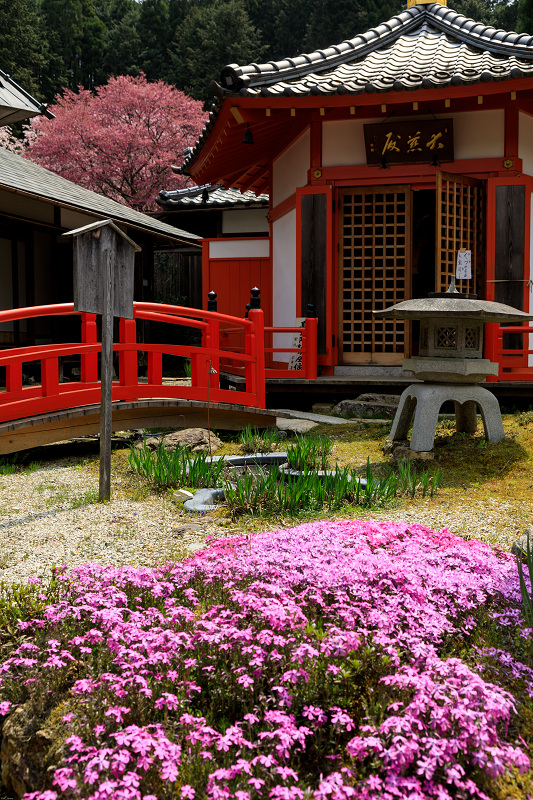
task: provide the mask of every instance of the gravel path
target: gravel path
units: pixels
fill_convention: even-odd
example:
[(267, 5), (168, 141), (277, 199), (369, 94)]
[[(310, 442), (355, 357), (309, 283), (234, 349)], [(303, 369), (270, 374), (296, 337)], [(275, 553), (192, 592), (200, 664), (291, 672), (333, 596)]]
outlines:
[[(104, 564), (146, 566), (158, 561), (183, 558), (204, 546), (209, 536), (225, 537), (246, 532), (245, 523), (235, 524), (223, 517), (185, 513), (165, 496), (153, 496), (137, 501), (125, 498), (121, 488), (120, 476), (113, 476), (112, 499), (107, 505), (96, 502), (98, 492), (98, 475), (88, 465), (73, 465), (64, 459), (40, 467), (34, 472), (0, 476), (0, 580), (12, 582), (24, 581), (32, 575), (46, 576), (53, 565), (66, 564), (72, 567), (91, 561)], [(363, 519), (400, 520), (420, 523), (437, 530), (447, 527), (454, 533), (469, 538), (478, 538), (507, 549), (529, 522), (530, 505), (516, 501), (476, 500), (475, 496), (465, 495), (463, 499), (458, 495), (452, 506), (449, 499), (417, 500), (402, 508), (363, 510), (356, 516)]]

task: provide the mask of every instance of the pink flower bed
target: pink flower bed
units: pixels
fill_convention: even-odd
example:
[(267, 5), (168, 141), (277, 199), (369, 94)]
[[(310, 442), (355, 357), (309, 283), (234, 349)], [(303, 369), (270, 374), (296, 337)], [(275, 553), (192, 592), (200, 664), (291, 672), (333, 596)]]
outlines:
[[(505, 612), (499, 623), (519, 624), (520, 595), (515, 560), (508, 554), (495, 552), (480, 542), (466, 542), (444, 530), (438, 534), (418, 525), (352, 521), (315, 523), (251, 537), (219, 541), (185, 562), (154, 569), (113, 568), (88, 565), (62, 577), (62, 600), (47, 608), (44, 620), (27, 623), (36, 643), (26, 643), (1, 666), (3, 701), (0, 711), (64, 685), (71, 688), (64, 722), (68, 729), (69, 756), (53, 777), (54, 789), (25, 795), (26, 800), (55, 800), (63, 797), (124, 800), (163, 800), (167, 798), (323, 800), (485, 797), (483, 785), (512, 767), (526, 772), (530, 766), (525, 751), (506, 740), (506, 726), (514, 711), (513, 697), (456, 657), (444, 657), (457, 640), (466, 647), (482, 610), (492, 603)], [(510, 657), (512, 669), (533, 686), (533, 673), (502, 651), (499, 663)]]

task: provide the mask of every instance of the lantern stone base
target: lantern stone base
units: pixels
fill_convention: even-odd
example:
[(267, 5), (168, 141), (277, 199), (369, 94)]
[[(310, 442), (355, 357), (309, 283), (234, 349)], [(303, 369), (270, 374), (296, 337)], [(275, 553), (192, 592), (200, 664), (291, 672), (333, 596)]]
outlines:
[(499, 365), (487, 359), (475, 358), (459, 358), (418, 356), (402, 360), (403, 371), (412, 372), (417, 379), (436, 383), (446, 383), (473, 384), (481, 382), (489, 375), (498, 376)]
[(425, 383), (410, 385), (401, 395), (400, 402), (391, 430), (390, 439), (394, 441), (406, 439), (411, 422), (414, 416), (412, 435), (410, 441), (410, 450), (424, 452), (431, 451), (433, 447), (439, 412), (443, 404), (448, 401), (454, 401), (457, 431), (473, 433), (477, 430), (477, 408), (479, 407), (484, 425), (485, 439), (496, 444), (505, 437), (499, 404), (495, 396), (485, 388), (473, 384), (469, 385), (434, 383)]

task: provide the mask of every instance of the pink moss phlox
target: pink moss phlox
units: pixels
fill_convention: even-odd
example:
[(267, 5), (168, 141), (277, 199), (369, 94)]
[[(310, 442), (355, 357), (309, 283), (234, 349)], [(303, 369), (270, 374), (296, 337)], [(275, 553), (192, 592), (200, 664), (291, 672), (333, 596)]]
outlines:
[[(54, 800), (58, 797), (131, 800), (168, 797), (251, 800), (262, 797), (318, 800), (423, 798), (486, 797), (470, 776), (478, 770), (493, 779), (512, 766), (525, 771), (530, 765), (523, 751), (505, 740), (505, 730), (514, 709), (512, 696), (483, 678), (456, 658), (441, 659), (441, 646), (452, 636), (467, 637), (475, 626), (479, 607), (498, 602), (502, 624), (523, 624), (514, 609), (520, 598), (515, 561), (506, 553), (492, 551), (487, 545), (416, 525), (356, 521), (307, 523), (292, 529), (218, 541), (185, 561), (152, 569), (116, 568), (88, 564), (61, 576), (60, 600), (46, 608), (43, 619), (29, 624), (41, 645), (23, 646), (1, 665), (3, 704), (23, 702), (41, 689), (43, 680), (65, 681), (74, 664), (79, 674), (71, 686), (77, 713), (63, 717), (70, 729), (68, 762), (55, 772), (55, 791), (28, 795), (26, 800)], [(532, 672), (501, 651), (486, 651), (479, 656), (525, 681), (533, 679)], [(365, 702), (347, 689), (359, 673), (370, 682)], [(319, 753), (321, 774), (306, 764), (307, 753)], [(372, 696), (386, 714), (377, 722), (372, 715)]]

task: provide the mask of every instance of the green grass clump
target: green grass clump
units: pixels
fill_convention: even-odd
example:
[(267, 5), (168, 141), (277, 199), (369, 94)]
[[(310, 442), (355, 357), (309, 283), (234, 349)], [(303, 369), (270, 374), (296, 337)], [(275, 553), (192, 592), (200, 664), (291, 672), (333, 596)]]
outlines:
[(270, 453), (277, 442), (277, 431), (275, 428), (262, 430), (255, 429), (248, 426), (240, 432), (239, 441), (240, 449), (243, 454), (258, 453)]
[(145, 478), (158, 489), (174, 488), (183, 484), (193, 488), (216, 487), (221, 485), (224, 460), (212, 461), (206, 453), (190, 453), (182, 448), (167, 450), (161, 442), (154, 452), (144, 445), (139, 450), (131, 446), (128, 459), (129, 467)]
[(287, 449), (287, 459), (290, 468), (294, 470), (326, 470), (328, 466), (328, 459), (332, 449), (333, 443), (330, 437), (319, 434), (309, 436), (297, 435), (295, 443), (290, 445)]

